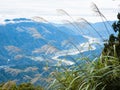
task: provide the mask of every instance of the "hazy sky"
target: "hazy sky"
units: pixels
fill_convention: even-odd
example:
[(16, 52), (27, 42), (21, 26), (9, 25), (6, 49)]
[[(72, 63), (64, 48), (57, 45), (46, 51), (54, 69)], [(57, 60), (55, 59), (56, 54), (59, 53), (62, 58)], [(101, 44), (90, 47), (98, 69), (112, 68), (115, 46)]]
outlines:
[(86, 18), (88, 21), (93, 22), (97, 22), (101, 19), (100, 18), (95, 16), (95, 14), (92, 10), (91, 3), (93, 2), (98, 6), (101, 11), (108, 19), (109, 20), (114, 20), (116, 19), (116, 15), (120, 10), (120, 0), (0, 0), (0, 17), (1, 19), (10, 18), (24, 17), (29, 18), (36, 16), (44, 17), (46, 19), (50, 21), (61, 21), (65, 19), (70, 19), (67, 16), (61, 15), (55, 11), (57, 10), (55, 9), (63, 9), (69, 13), (75, 20), (80, 17)]

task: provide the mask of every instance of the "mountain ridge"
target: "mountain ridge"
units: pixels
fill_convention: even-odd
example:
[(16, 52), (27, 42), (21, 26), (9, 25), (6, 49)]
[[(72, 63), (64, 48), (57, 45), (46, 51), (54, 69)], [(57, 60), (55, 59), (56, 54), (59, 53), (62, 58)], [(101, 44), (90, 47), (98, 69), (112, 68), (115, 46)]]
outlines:
[[(49, 73), (51, 72), (60, 61), (61, 59), (62, 65), (69, 65), (74, 64), (71, 58), (68, 59), (68, 56), (74, 57), (75, 59), (79, 57), (82, 50), (85, 55), (89, 54), (89, 51), (93, 50), (97, 48), (98, 50), (98, 45), (95, 43), (99, 43), (102, 45), (103, 43), (101, 39), (96, 33), (95, 31), (91, 29), (92, 28), (87, 25), (84, 29), (83, 27), (78, 28), (84, 32), (84, 34), (80, 33), (75, 27), (70, 24), (59, 24), (49, 23), (36, 22), (30, 19), (23, 18), (19, 18), (11, 20), (7, 19), (5, 20), (6, 24), (0, 24), (0, 41), (1, 39), (0, 48), (0, 67), (1, 65), (0, 71), (2, 72), (0, 75), (2, 78), (1, 77), (0, 81), (15, 80), (17, 79), (17, 82), (24, 82), (23, 78), (22, 77), (26, 78), (25, 82), (30, 80), (31, 81), (37, 76), (35, 75), (40, 76), (37, 74), (41, 74), (46, 66), (47, 65), (48, 67), (52, 67), (49, 71)], [(33, 70), (34, 75), (30, 75), (31, 71), (30, 73), (28, 69), (26, 68), (33, 67), (37, 68), (34, 72)], [(99, 26), (100, 28), (102, 23), (102, 27), (103, 25), (102, 21), (101, 23), (97, 23), (98, 25), (95, 24), (97, 28), (98, 32), (101, 32)], [(46, 72), (46, 73), (41, 76), (47, 76), (48, 72)], [(90, 38), (94, 42), (89, 43)], [(16, 73), (15, 76), (11, 74), (11, 72)], [(104, 30), (103, 28), (102, 33), (106, 32), (105, 28)], [(107, 38), (107, 36), (103, 34), (100, 34), (104, 36), (103, 37)], [(40, 82), (40, 80), (36, 80), (35, 84), (36, 83)], [(94, 48), (89, 50), (89, 45), (91, 45), (91, 48)], [(54, 56), (58, 54), (62, 54), (59, 56)], [(27, 69), (28, 73), (23, 71)], [(6, 77), (9, 73), (10, 77)], [(71, 54), (72, 51), (75, 54)], [(17, 68), (19, 72), (16, 72)], [(6, 72), (6, 68), (8, 69)], [(96, 52), (98, 52), (97, 49)], [(74, 24), (77, 25), (79, 24)], [(85, 37), (88, 36), (87, 38)]]

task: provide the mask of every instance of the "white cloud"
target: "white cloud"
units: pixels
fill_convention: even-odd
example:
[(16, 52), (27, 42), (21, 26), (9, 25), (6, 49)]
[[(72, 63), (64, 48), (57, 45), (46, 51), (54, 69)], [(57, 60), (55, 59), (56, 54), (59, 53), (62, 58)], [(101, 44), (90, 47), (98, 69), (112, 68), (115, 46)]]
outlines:
[[(116, 19), (116, 14), (119, 10), (118, 9), (118, 5), (120, 4), (119, 0), (114, 0), (116, 1), (110, 0), (0, 0), (0, 18), (10, 18), (23, 17), (27, 17), (29, 18), (35, 16), (41, 16), (51, 21), (55, 21), (55, 20), (59, 19), (59, 17), (57, 13), (56, 14), (56, 9), (63, 9), (67, 11), (72, 17), (76, 19), (76, 17), (82, 17), (86, 18), (90, 21), (91, 20), (95, 21), (98, 19), (92, 19), (95, 17), (92, 17), (93, 13), (91, 7), (91, 2), (95, 2), (100, 9), (104, 14), (106, 16), (110, 17), (109, 19), (111, 20)], [(60, 18), (61, 20), (61, 17)]]

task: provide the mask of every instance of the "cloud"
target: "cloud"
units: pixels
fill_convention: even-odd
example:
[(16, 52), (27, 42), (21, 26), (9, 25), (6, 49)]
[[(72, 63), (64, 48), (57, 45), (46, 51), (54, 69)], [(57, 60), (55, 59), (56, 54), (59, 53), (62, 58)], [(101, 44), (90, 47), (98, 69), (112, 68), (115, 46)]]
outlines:
[[(67, 11), (71, 16), (75, 18), (77, 15), (77, 17), (80, 16), (88, 18), (88, 16), (90, 16), (89, 19), (92, 15), (91, 2), (95, 2), (98, 6), (104, 13), (106, 15), (110, 14), (114, 16), (113, 11), (117, 12), (119, 10), (115, 10), (119, 8), (118, 7), (119, 3), (120, 5), (119, 0), (114, 0), (116, 1), (110, 0), (0, 0), (0, 18), (11, 18), (16, 17), (14, 18), (19, 17), (27, 17), (29, 18), (35, 16), (42, 16), (46, 18), (46, 16), (48, 20), (49, 19), (51, 18), (52, 21), (52, 17), (56, 16), (57, 18), (58, 13), (56, 13), (56, 9), (63, 9)], [(109, 4), (106, 3), (110, 2), (109, 3)]]

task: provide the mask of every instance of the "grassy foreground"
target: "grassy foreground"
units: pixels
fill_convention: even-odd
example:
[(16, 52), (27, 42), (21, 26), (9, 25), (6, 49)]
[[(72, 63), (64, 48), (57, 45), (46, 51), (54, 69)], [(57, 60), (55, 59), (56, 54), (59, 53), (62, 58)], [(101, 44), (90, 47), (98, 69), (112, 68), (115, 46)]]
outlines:
[(61, 72), (57, 71), (54, 73), (53, 74), (56, 79), (50, 84), (50, 86), (45, 89), (44, 89), (41, 87), (35, 86), (29, 83), (25, 83), (18, 85), (16, 85), (16, 83), (12, 81), (7, 82), (0, 85), (0, 90), (119, 90), (120, 86), (120, 63), (119, 59), (116, 58), (111, 56), (106, 56), (102, 57), (101, 59), (101, 57), (97, 59), (92, 61), (93, 62), (85, 63), (85, 64), (81, 66), (82, 65), (77, 66), (73, 66), (69, 68), (62, 68)]
[(113, 57), (107, 57), (103, 56), (105, 57), (99, 58), (96, 60), (89, 63), (87, 63), (83, 66), (74, 67), (71, 69), (64, 69), (63, 72), (56, 72), (55, 75), (56, 79), (50, 87), (49, 90), (119, 90), (120, 86), (120, 62), (117, 58)]
[[(53, 72), (52, 74), (55, 79), (52, 81), (48, 87), (44, 87), (46, 88), (45, 90), (119, 90), (120, 88), (120, 14), (118, 14), (118, 18), (119, 20), (116, 24), (116, 21), (113, 25), (113, 28), (115, 32), (118, 32), (118, 36), (110, 35), (110, 37), (108, 43), (105, 44), (105, 48), (104, 48), (102, 53), (101, 56), (96, 59), (93, 60), (86, 63), (77, 65), (64, 68), (61, 67), (60, 70)], [(44, 90), (42, 87), (35, 86), (29, 83), (25, 83), (18, 85), (13, 81), (11, 81), (1, 84), (0, 85), (0, 90)]]
[(118, 13), (117, 17), (119, 20), (119, 21), (115, 22), (114, 22), (112, 26), (114, 31), (117, 32), (117, 36), (115, 36), (112, 34), (111, 34), (107, 43), (105, 43), (105, 48), (104, 46), (103, 52), (102, 52), (100, 57), (90, 62), (86, 63), (82, 65), (73, 66), (69, 68), (63, 68), (62, 72), (58, 72), (54, 73), (54, 75), (56, 78), (53, 83), (52, 83), (48, 89), (49, 90), (119, 90), (120, 88), (120, 17), (120, 13)]

